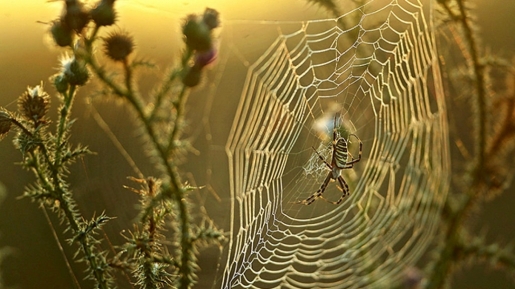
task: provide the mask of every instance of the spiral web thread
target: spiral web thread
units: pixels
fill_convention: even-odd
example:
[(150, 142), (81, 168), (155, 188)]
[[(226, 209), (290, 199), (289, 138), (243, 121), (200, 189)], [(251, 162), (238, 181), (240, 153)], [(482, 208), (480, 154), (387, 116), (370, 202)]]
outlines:
[[(431, 8), (417, 1), (369, 1), (337, 18), (298, 23), (298, 29), (291, 33), (283, 33), (276, 40), (249, 69), (226, 149), (229, 160), (231, 195), (231, 230), (221, 288), (392, 288), (402, 282), (405, 270), (420, 265), (421, 257), (433, 238), (448, 186), (449, 164), (445, 107), (437, 62), (437, 55), (430, 23)], [(314, 152), (313, 147), (331, 164), (333, 127), (347, 140), (349, 133), (355, 133), (363, 142), (363, 158), (351, 169), (342, 170), (342, 175), (350, 187), (350, 194), (338, 205), (331, 204), (320, 198), (309, 206), (297, 204), (318, 190), (329, 170)], [(331, 181), (322, 196), (335, 202), (342, 194), (337, 182)], [(349, 138), (349, 150), (356, 159), (359, 150), (357, 139)]]

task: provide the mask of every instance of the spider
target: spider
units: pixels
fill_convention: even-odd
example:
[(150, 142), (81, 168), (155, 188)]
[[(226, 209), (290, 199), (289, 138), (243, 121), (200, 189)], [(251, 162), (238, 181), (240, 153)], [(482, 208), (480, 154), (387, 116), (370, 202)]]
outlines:
[[(331, 164), (328, 163), (314, 147), (312, 147), (315, 152), (330, 170), (326, 178), (318, 190), (306, 199), (297, 203), (308, 205), (313, 203), (317, 198), (321, 198), (330, 203), (337, 205), (349, 194), (349, 188), (343, 177), (341, 175), (341, 170), (353, 168), (353, 165), (361, 160), (363, 143), (356, 134), (350, 134), (347, 140), (340, 135), (336, 128), (336, 115), (334, 121), (333, 132), (332, 151)], [(341, 187), (339, 188), (344, 194), (335, 202), (328, 200), (322, 196), (328, 185), (331, 180), (338, 180)], [(348, 145), (351, 136), (355, 137), (359, 142), (359, 154), (357, 159), (354, 159), (352, 155), (348, 150)], [(350, 155), (350, 161), (348, 160)]]

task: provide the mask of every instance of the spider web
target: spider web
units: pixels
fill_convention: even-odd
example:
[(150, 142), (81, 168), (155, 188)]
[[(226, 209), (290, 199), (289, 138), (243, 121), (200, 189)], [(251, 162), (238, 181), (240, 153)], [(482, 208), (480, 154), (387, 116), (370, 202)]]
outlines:
[[(265, 52), (249, 67), (225, 150), (229, 160), (231, 207), (230, 233), (226, 256), (221, 265), (223, 272), (221, 288), (392, 288), (402, 282), (405, 270), (419, 265), (421, 257), (432, 240), (447, 191), (449, 168), (446, 118), (434, 37), (431, 30), (431, 8), (418, 1), (369, 1), (337, 18), (299, 22), (263, 22), (259, 35), (270, 35), (266, 27), (273, 26), (278, 36)], [(350, 169), (342, 170), (342, 176), (349, 185), (350, 193), (340, 205), (333, 205), (319, 198), (309, 206), (297, 204), (317, 191), (330, 171), (315, 153), (314, 148), (331, 164), (333, 128), (347, 139), (349, 134), (355, 133), (363, 142), (363, 158)], [(337, 182), (331, 181), (322, 196), (335, 202), (342, 194)], [(351, 136), (348, 149), (355, 158), (358, 154), (358, 142)], [(224, 30), (246, 29), (239, 24)], [(246, 49), (256, 49), (248, 42)]]

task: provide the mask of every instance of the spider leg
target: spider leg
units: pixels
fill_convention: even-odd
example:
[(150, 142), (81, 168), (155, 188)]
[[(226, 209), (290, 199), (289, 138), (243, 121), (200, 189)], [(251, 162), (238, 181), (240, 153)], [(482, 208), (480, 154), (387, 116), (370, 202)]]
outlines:
[(332, 173), (330, 172), (327, 176), (320, 188), (313, 194), (305, 200), (296, 202), (299, 204), (308, 205), (309, 205), (314, 202), (317, 198), (321, 197), (327, 187), (328, 184), (332, 178)]
[(359, 151), (358, 158), (356, 159), (354, 159), (350, 153), (349, 151), (349, 155), (351, 156), (351, 161), (347, 162), (346, 165), (351, 165), (360, 161), (362, 156), (363, 143), (362, 142), (355, 134), (350, 134), (349, 137), (350, 139), (350, 136), (354, 136), (359, 142)]
[(321, 161), (322, 160), (330, 170), (331, 169), (332, 169), (329, 163), (327, 163), (327, 162), (313, 146), (312, 148), (317, 154)]
[(341, 188), (340, 189), (343, 193), (341, 197), (335, 202), (327, 199), (322, 196), (320, 197), (323, 199), (327, 202), (337, 205), (341, 203), (346, 196), (349, 195), (349, 188), (347, 184), (342, 176), (339, 176), (337, 179), (340, 184)]

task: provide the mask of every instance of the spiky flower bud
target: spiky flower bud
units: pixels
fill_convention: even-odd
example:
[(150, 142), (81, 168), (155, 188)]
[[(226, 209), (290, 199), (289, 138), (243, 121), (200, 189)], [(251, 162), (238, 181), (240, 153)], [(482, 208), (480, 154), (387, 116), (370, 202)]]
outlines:
[(211, 8), (206, 8), (206, 9), (203, 15), (203, 21), (207, 26), (210, 30), (212, 30), (218, 27), (219, 27), (220, 23), (219, 15), (218, 11), (215, 10)]
[(123, 61), (133, 52), (134, 46), (134, 42), (132, 36), (125, 32), (120, 31), (118, 32), (111, 33), (108, 37), (104, 39), (104, 51), (108, 57), (115, 61)]
[(59, 74), (54, 75), (51, 79), (54, 85), (54, 86), (59, 93), (64, 93), (68, 90), (69, 86), (69, 83), (66, 77), (63, 73), (59, 73)]
[(196, 15), (189, 15), (187, 18), (182, 31), (185, 37), (185, 41), (187, 46), (192, 50), (203, 51), (207, 51), (211, 49), (212, 43), (210, 29), (206, 23), (198, 18)]
[(89, 72), (84, 61), (79, 60), (75, 57), (68, 57), (66, 54), (61, 60), (62, 69), (62, 73), (66, 81), (71, 85), (84, 85), (88, 81), (89, 77)]
[(91, 10), (91, 16), (94, 22), (99, 26), (109, 26), (115, 23), (116, 15), (116, 13), (114, 9), (114, 0), (103, 0), (98, 3), (96, 7)]
[(44, 122), (44, 118), (48, 111), (50, 106), (50, 98), (48, 94), (43, 90), (42, 84), (34, 87), (35, 88), (28, 87), (27, 92), (23, 93), (18, 99), (18, 109), (21, 115), (26, 119), (33, 122), (37, 123)]
[(39, 142), (31, 136), (22, 131), (20, 131), (14, 139), (13, 141), (16, 148), (21, 151), (24, 155), (29, 152), (33, 152), (36, 149), (40, 142)]
[(58, 20), (54, 21), (53, 22), (50, 31), (55, 42), (58, 46), (62, 47), (71, 46), (73, 41), (73, 31), (68, 27)]
[(12, 120), (12, 117), (10, 113), (6, 110), (4, 108), (0, 107), (0, 140), (2, 140), (7, 134), (10, 130), (12, 123), (11, 118)]
[(182, 81), (184, 85), (191, 88), (197, 86), (200, 82), (201, 76), (201, 72), (202, 68), (194, 65), (194, 66), (184, 68), (182, 75)]
[(84, 8), (83, 4), (77, 0), (65, 0), (66, 6), (62, 18), (62, 20), (65, 24), (67, 26), (79, 33), (81, 32), (83, 28), (87, 25), (90, 19), (89, 14)]

